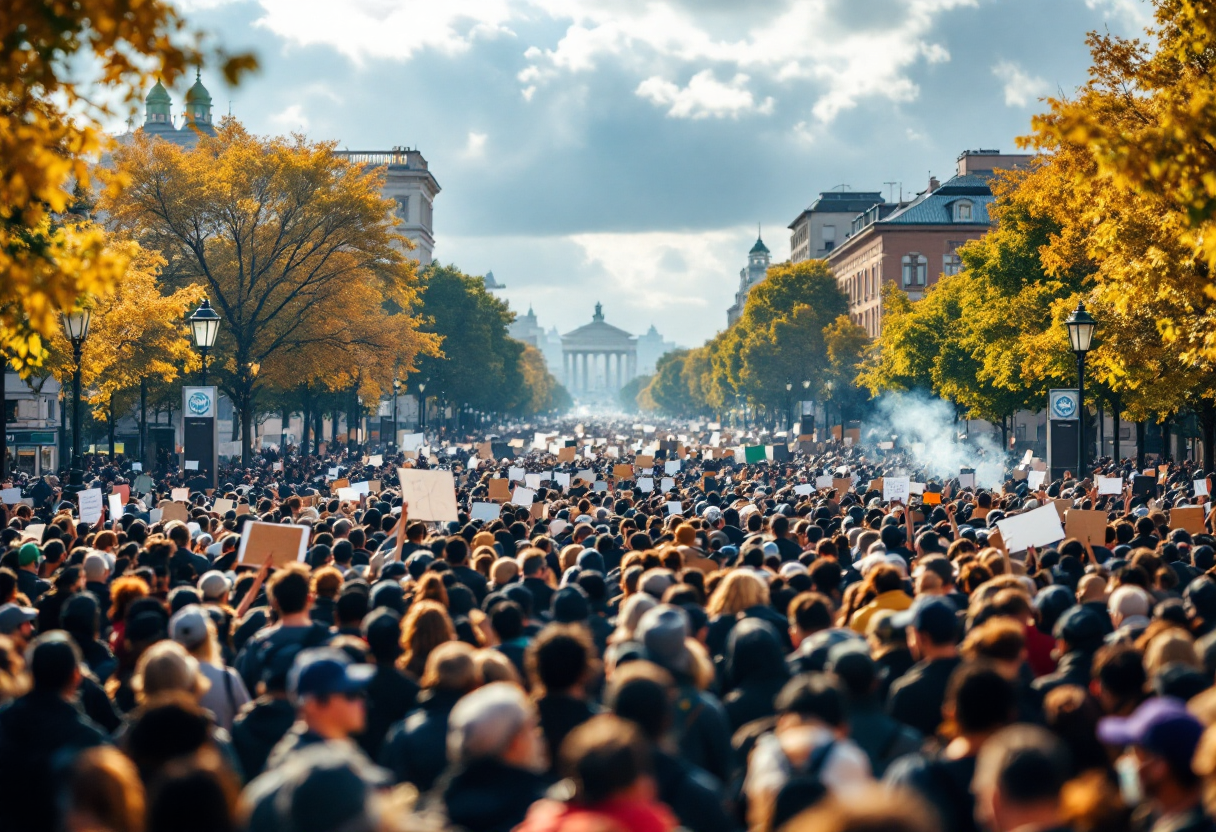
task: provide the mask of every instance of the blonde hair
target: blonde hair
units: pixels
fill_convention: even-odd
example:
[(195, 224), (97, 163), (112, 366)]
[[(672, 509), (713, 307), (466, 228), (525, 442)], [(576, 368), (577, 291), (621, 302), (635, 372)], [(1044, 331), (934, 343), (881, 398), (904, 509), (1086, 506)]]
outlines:
[(735, 615), (751, 607), (769, 604), (769, 592), (767, 584), (759, 577), (748, 569), (737, 569), (728, 573), (714, 591), (707, 606), (707, 612), (710, 616)]
[(474, 660), (475, 649), (465, 642), (451, 641), (439, 645), (428, 655), (420, 683), (421, 687), (425, 689), (436, 688), (464, 693), (472, 690), (480, 684), (480, 678)]
[(209, 682), (201, 675), (198, 660), (192, 656), (178, 642), (162, 640), (149, 647), (139, 658), (131, 684), (140, 703), (159, 693), (181, 691), (198, 698), (208, 690)]

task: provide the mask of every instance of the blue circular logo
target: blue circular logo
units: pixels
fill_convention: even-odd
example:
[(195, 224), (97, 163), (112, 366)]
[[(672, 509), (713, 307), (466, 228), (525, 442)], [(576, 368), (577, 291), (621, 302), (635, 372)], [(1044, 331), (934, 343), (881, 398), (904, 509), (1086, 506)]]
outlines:
[(190, 412), (196, 415), (204, 415), (210, 410), (210, 400), (208, 395), (202, 392), (195, 392), (188, 398), (187, 405)]
[(1073, 395), (1058, 395), (1053, 402), (1053, 408), (1059, 418), (1071, 418), (1076, 414), (1077, 405)]

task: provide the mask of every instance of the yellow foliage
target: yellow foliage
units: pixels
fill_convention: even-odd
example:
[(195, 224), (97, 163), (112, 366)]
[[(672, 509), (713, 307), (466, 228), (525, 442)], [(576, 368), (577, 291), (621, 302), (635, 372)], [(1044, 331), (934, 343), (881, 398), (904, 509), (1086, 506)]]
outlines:
[[(203, 55), (171, 4), (162, 0), (123, 3), (118, 0), (77, 0), (67, 3), (38, 0), (7, 0), (0, 15), (0, 196), (0, 342), (0, 352), (22, 373), (40, 364), (46, 352), (44, 342), (60, 328), (59, 312), (111, 290), (126, 266), (122, 253), (109, 245), (101, 228), (55, 224), (71, 204), (74, 188), (89, 188), (89, 167), (104, 147), (97, 120), (113, 112), (94, 101), (103, 95), (130, 102), (155, 70), (170, 83), (190, 65), (202, 63)], [(230, 80), (256, 64), (249, 55), (230, 56), (216, 52)]]

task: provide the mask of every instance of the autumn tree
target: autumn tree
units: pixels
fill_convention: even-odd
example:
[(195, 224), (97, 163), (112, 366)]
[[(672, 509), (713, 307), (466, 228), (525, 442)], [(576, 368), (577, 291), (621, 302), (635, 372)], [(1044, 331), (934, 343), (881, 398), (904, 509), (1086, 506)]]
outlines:
[(827, 400), (826, 390), (831, 390), (830, 400), (839, 408), (842, 421), (858, 412), (869, 398), (865, 390), (856, 383), (861, 365), (870, 344), (870, 339), (865, 329), (855, 323), (846, 315), (840, 315), (822, 331), (827, 361), (820, 375), (819, 396)]
[(201, 284), (223, 319), (215, 352), (215, 378), (232, 399), (241, 419), (243, 460), (249, 465), (257, 396), (266, 386), (318, 382), (330, 389), (361, 390), (366, 400), (377, 400), (391, 382), (394, 369), (412, 370), (419, 355), (436, 353), (438, 339), (419, 331), (419, 322), (411, 313), (417, 299), (416, 263), (405, 256), (410, 243), (395, 232), (391, 203), (380, 194), (381, 174), (364, 170), (334, 156), (332, 143), (311, 143), (301, 136), (264, 138), (253, 135), (228, 118), (214, 138), (204, 137), (193, 151), (142, 136), (114, 153), (115, 169), (105, 179), (128, 183), (122, 194), (106, 193), (99, 205), (115, 226), (165, 257), (164, 279), (170, 287)]
[[(0, 353), (23, 374), (40, 364), (60, 324), (58, 315), (83, 299), (106, 294), (116, 285), (127, 264), (120, 247), (113, 245), (101, 228), (66, 215), (76, 189), (90, 187), (90, 168), (106, 142), (98, 122), (138, 98), (146, 81), (156, 73), (170, 83), (191, 65), (201, 65), (205, 58), (198, 33), (188, 30), (172, 3), (161, 0), (133, 3), (110, 0), (88, 0), (50, 5), (42, 0), (9, 0), (0, 19), (0, 275)], [(230, 81), (255, 64), (249, 55), (231, 56), (218, 52), (212, 54)]]

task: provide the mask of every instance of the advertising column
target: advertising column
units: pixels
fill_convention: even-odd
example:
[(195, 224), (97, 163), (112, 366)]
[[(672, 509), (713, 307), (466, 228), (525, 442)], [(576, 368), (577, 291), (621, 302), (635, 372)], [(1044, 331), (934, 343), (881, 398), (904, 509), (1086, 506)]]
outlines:
[(217, 388), (213, 386), (199, 387), (183, 387), (183, 443), (182, 468), (187, 482), (201, 478), (207, 482), (204, 488), (215, 488), (218, 463), (218, 448), (217, 419), (218, 413)]
[(1078, 450), (1079, 418), (1080, 412), (1078, 391), (1074, 389), (1049, 390), (1047, 461), (1050, 481), (1061, 479), (1065, 471), (1071, 471), (1076, 477), (1081, 475), (1077, 472)]

